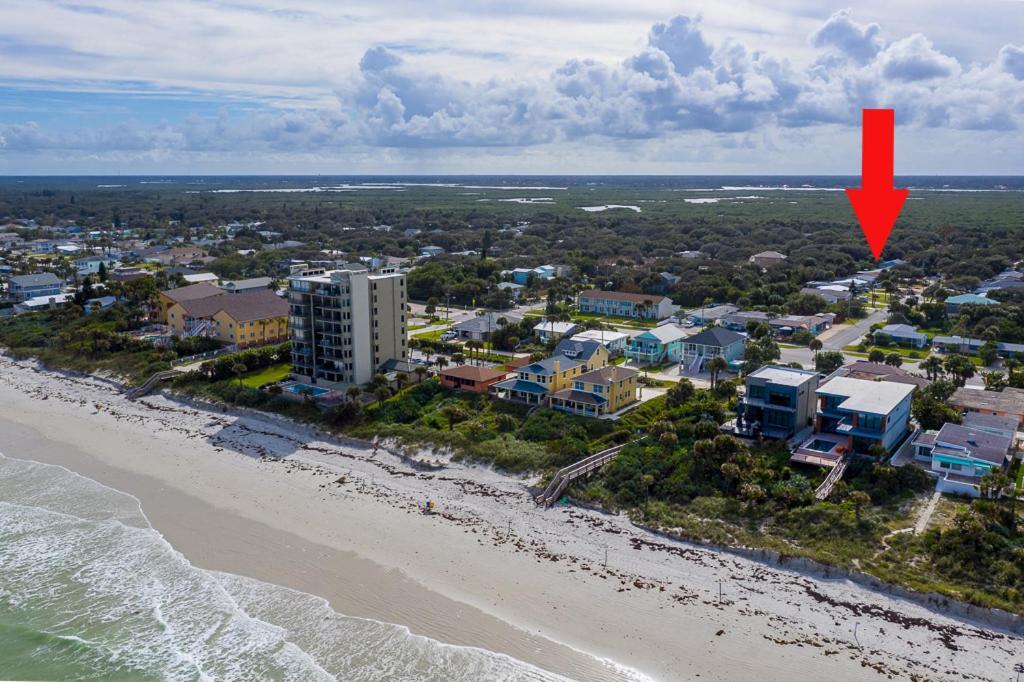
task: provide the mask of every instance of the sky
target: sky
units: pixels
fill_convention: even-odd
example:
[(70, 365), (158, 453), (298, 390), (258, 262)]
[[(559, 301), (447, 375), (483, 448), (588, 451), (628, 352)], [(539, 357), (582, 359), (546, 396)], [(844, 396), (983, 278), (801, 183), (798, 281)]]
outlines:
[(708, 2), (592, 0), (372, 0), (84, 0), (0, 0), (0, 174), (859, 174), (861, 109), (883, 107), (896, 109), (896, 173), (1024, 175), (1024, 2), (1020, 0), (869, 0), (836, 4), (798, 0)]

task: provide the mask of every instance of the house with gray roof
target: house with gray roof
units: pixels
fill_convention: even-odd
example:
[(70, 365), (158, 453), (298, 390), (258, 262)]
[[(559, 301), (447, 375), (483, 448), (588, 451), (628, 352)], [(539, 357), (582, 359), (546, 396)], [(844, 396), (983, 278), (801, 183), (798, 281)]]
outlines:
[(928, 336), (917, 331), (913, 326), (905, 324), (888, 324), (874, 332), (874, 342), (883, 344), (892, 343), (903, 346), (907, 346), (919, 349), (924, 348), (928, 342)]
[[(488, 312), (483, 315), (477, 316), (454, 324), (451, 329), (456, 332), (460, 340), (471, 340), (484, 341), (489, 339), (492, 333), (498, 329), (505, 323), (509, 324), (521, 322), (524, 316), (511, 312)], [(498, 324), (504, 318), (504, 323)]]
[(8, 281), (8, 294), (16, 301), (25, 301), (32, 298), (58, 296), (63, 291), (63, 281), (52, 273), (47, 272), (10, 277)]
[(734, 331), (720, 327), (710, 327), (684, 340), (680, 371), (684, 373), (696, 374), (705, 371), (708, 361), (717, 356), (723, 357), (731, 367), (736, 367), (744, 354), (746, 337)]
[(928, 467), (931, 472), (938, 477), (937, 491), (964, 494), (976, 497), (980, 495), (980, 479), (992, 471), (1004, 469), (1011, 460), (1015, 436), (994, 428), (986, 418), (991, 415), (983, 415), (980, 424), (975, 423), (977, 415), (966, 415), (963, 424), (945, 423), (940, 430), (920, 433), (914, 440), (912, 446), (915, 461)]

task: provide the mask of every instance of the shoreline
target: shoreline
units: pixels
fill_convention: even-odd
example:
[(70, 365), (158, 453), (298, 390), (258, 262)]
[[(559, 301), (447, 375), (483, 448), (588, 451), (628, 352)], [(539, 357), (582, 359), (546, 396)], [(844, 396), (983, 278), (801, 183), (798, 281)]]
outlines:
[[(524, 481), (460, 463), (430, 473), (415, 470), (390, 453), (320, 441), (296, 425), (188, 407), (158, 395), (131, 404), (109, 386), (88, 377), (69, 377), (0, 358), (1, 451), (9, 457), (72, 460), (71, 469), (138, 497), (153, 526), (197, 566), (246, 575), (327, 598), (337, 612), (357, 616), (356, 609), (444, 642), (482, 647), (570, 677), (593, 679), (602, 670), (612, 679), (619, 671), (607, 665), (585, 672), (600, 657), (662, 679), (786, 679), (796, 675), (858, 679), (916, 675), (930, 678), (993, 679), (1012, 663), (1024, 640), (1001, 631), (982, 629), (841, 579), (827, 580), (646, 533), (624, 519), (578, 509), (537, 510), (527, 496)], [(908, 613), (930, 625), (899, 627), (866, 611), (858, 616), (860, 649), (849, 613), (810, 596), (809, 588), (829, 599)], [(333, 569), (339, 565), (364, 578), (342, 595)], [(426, 518), (417, 510), (427, 496), (439, 501), (440, 513)], [(935, 634), (935, 627), (954, 634), (955, 654)], [(25, 452), (49, 443), (62, 445), (34, 458)], [(726, 597), (718, 604), (718, 581), (725, 583)]]

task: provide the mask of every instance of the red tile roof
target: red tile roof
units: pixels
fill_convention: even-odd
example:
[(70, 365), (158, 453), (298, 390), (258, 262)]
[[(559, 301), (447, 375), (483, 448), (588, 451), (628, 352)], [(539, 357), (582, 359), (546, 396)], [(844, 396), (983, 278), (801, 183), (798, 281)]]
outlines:
[(474, 366), (470, 365), (463, 365), (444, 369), (440, 373), (441, 377), (445, 376), (478, 382), (482, 383), (499, 379), (503, 379), (508, 373), (507, 371), (494, 368)]

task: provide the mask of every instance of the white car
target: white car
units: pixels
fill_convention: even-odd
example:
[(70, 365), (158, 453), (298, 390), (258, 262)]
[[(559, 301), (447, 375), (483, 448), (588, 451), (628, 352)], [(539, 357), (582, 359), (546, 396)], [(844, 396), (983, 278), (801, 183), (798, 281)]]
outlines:
[(448, 341), (457, 337), (459, 333), (452, 331), (447, 331), (440, 336), (440, 341)]

